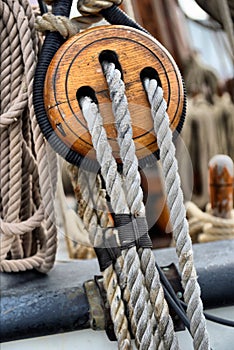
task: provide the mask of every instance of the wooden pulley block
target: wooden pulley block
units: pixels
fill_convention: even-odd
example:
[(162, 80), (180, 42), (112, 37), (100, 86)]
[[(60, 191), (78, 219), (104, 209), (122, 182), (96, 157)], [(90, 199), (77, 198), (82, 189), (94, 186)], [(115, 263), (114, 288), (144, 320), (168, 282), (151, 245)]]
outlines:
[(160, 81), (168, 107), (168, 113), (173, 131), (180, 131), (183, 123), (185, 111), (185, 95), (183, 83), (180, 73), (172, 57), (167, 51), (157, 40), (141, 31), (129, 27), (112, 25), (92, 28), (76, 35), (66, 41), (56, 53), (48, 69), (44, 89), (44, 101), (50, 123), (58, 136), (65, 144), (83, 156), (95, 159), (95, 153), (87, 126), (78, 102), (78, 95), (85, 94), (89, 95), (93, 91), (101, 113), (108, 138), (113, 150), (114, 157), (119, 161), (119, 156), (117, 140), (117, 135), (108, 87), (102, 68), (102, 60), (114, 61), (121, 71), (124, 80), (133, 130), (133, 138), (135, 143), (137, 156), (140, 162), (158, 151), (148, 99), (142, 83), (142, 76), (156, 71)]

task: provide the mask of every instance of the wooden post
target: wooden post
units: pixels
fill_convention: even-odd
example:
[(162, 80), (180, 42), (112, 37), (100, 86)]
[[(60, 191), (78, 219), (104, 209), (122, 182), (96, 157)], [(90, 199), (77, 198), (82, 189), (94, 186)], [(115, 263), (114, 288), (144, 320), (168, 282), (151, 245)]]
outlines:
[(232, 159), (228, 156), (224, 155), (216, 155), (210, 160), (209, 165), (209, 178), (210, 200), (213, 215), (224, 218), (231, 218), (231, 212), (233, 208), (233, 182), (234, 170), (233, 163)]

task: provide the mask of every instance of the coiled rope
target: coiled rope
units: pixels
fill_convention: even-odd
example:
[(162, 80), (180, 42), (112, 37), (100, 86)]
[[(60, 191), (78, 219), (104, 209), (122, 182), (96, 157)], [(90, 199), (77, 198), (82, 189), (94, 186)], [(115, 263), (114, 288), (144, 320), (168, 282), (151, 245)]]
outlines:
[(35, 268), (42, 272), (47, 272), (53, 265), (55, 259), (56, 245), (56, 234), (55, 217), (53, 203), (56, 180), (56, 156), (44, 139), (36, 120), (32, 102), (32, 86), (38, 51), (38, 41), (34, 26), (34, 16), (30, 6), (27, 1), (14, 1), (4, 0), (0, 2), (1, 52), (1, 111), (0, 122), (1, 152), (0, 156), (1, 164), (0, 170), (1, 184), (0, 192), (1, 203), (0, 210), (1, 216), (0, 220), (1, 240), (0, 250), (1, 256), (0, 265), (2, 271), (10, 272), (22, 271)]

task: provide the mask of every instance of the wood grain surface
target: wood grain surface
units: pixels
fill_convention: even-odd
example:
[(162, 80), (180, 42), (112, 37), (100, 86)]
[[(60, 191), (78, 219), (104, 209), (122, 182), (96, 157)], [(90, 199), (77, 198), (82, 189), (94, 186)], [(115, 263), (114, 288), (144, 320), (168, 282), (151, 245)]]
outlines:
[(110, 50), (115, 52), (121, 65), (132, 122), (134, 141), (138, 158), (144, 158), (157, 150), (157, 146), (149, 104), (139, 75), (144, 68), (151, 67), (158, 73), (168, 106), (168, 111), (173, 131), (177, 127), (183, 111), (184, 101), (184, 90), (180, 73), (172, 57), (154, 38), (138, 30), (128, 27), (111, 25), (93, 28), (78, 34), (65, 42), (55, 55), (48, 69), (44, 89), (45, 105), (50, 123), (57, 134), (64, 143), (80, 154), (92, 158), (96, 157), (88, 129), (77, 99), (77, 91), (84, 86), (91, 87), (95, 92), (97, 100), (109, 141), (113, 149), (113, 154), (119, 162), (119, 156), (113, 112), (107, 85), (99, 59), (100, 54), (105, 50)]

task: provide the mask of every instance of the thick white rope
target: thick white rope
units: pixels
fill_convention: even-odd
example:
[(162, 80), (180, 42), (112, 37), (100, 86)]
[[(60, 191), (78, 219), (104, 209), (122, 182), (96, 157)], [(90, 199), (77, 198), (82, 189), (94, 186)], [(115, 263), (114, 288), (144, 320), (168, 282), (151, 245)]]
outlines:
[(90, 16), (86, 17), (84, 16), (80, 16), (70, 19), (64, 16), (57, 16), (49, 12), (37, 17), (36, 20), (35, 28), (40, 31), (43, 32), (49, 31), (54, 32), (52, 31), (57, 31), (65, 38), (69, 38), (76, 34), (80, 32), (80, 30), (89, 28), (93, 24), (98, 22), (103, 19), (101, 16)]
[(210, 350), (208, 331), (207, 333), (205, 318), (203, 312), (202, 302), (200, 298), (200, 288), (197, 279), (196, 271), (194, 266), (192, 245), (188, 230), (188, 223), (186, 219), (186, 214), (183, 202), (183, 194), (180, 185), (180, 179), (178, 173), (178, 168), (177, 161), (175, 157), (175, 148), (172, 139), (172, 135), (169, 118), (166, 111), (167, 107), (166, 101), (163, 97), (163, 93), (162, 89), (158, 84), (156, 79), (144, 79), (144, 85), (151, 105), (151, 109), (155, 132), (157, 136), (157, 141), (160, 152), (160, 156), (164, 176), (167, 195), (167, 201), (170, 212), (170, 219), (173, 229), (173, 234), (176, 244), (176, 249), (179, 260), (179, 264), (184, 292), (184, 299), (187, 305), (187, 314), (191, 324), (191, 331), (194, 341), (194, 348), (197, 350)]
[[(101, 167), (102, 175), (106, 183), (107, 192), (111, 199), (112, 208), (116, 214), (129, 214), (129, 209), (126, 203), (125, 195), (122, 186), (122, 180), (117, 170), (117, 165), (115, 160), (113, 157), (111, 148), (108, 142), (102, 119), (97, 106), (89, 97), (83, 97), (80, 102), (83, 114), (87, 123), (89, 131), (91, 135), (94, 148), (96, 152), (97, 159)], [(143, 349), (155, 348), (154, 344), (154, 340), (152, 336), (152, 327), (149, 321), (149, 315), (148, 306), (145, 302), (149, 297), (144, 285), (144, 277), (141, 271), (139, 256), (138, 255), (135, 246), (123, 252), (124, 262), (125, 268), (123, 269), (126, 274), (126, 287), (124, 292), (124, 296), (129, 308), (131, 326), (136, 342), (137, 347)]]
[[(135, 153), (135, 147), (133, 139), (133, 134), (130, 114), (128, 108), (128, 102), (125, 93), (125, 86), (121, 76), (121, 72), (115, 68), (115, 63), (102, 62), (104, 72), (109, 88), (113, 111), (115, 118), (115, 122), (118, 134), (118, 142), (120, 149), (120, 154), (123, 164), (123, 174), (124, 178), (123, 187), (125, 191), (126, 200), (131, 212), (134, 216), (141, 216), (145, 217), (145, 210), (143, 202), (143, 192), (140, 185), (141, 181), (138, 169), (138, 160)], [(164, 294), (159, 275), (155, 265), (155, 260), (151, 249), (142, 249), (140, 256), (141, 267), (145, 278), (146, 287), (149, 293), (152, 313), (155, 316), (157, 324), (157, 333), (163, 341), (164, 345), (164, 349), (178, 349), (179, 347), (177, 338), (174, 331), (173, 321), (170, 316), (167, 304), (164, 298)]]

